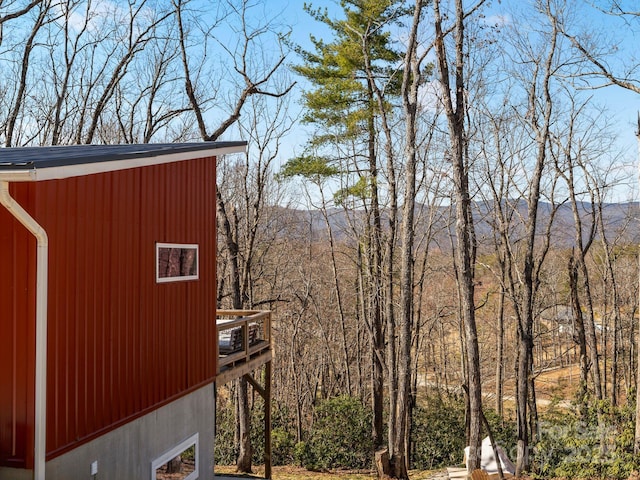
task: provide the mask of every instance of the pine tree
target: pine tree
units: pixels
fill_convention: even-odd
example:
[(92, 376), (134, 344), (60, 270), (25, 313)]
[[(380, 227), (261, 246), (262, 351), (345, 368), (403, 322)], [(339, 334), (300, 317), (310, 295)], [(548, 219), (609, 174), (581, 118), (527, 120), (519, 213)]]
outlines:
[[(344, 15), (343, 19), (332, 19), (326, 11), (305, 4), (305, 9), (313, 18), (329, 27), (333, 35), (332, 41), (326, 42), (311, 35), (313, 52), (297, 48), (303, 62), (293, 69), (308, 80), (312, 88), (303, 93), (303, 101), (306, 109), (302, 122), (316, 126), (316, 131), (308, 145), (308, 153), (289, 162), (284, 169), (289, 173), (307, 176), (324, 172), (340, 173), (343, 187), (335, 194), (334, 201), (340, 203), (351, 199), (362, 204), (367, 215), (364, 234), (365, 256), (363, 271), (367, 286), (365, 311), (371, 337), (373, 422), (372, 437), (376, 448), (383, 446), (383, 402), (385, 343), (383, 336), (385, 313), (382, 228), (379, 190), (378, 123), (383, 108), (387, 111), (393, 110), (392, 101), (399, 98), (402, 75), (399, 69), (402, 59), (401, 54), (393, 48), (389, 27), (396, 24), (407, 12), (402, 2), (391, 0), (342, 0), (341, 5)], [(384, 101), (380, 102), (380, 93), (384, 91)]]

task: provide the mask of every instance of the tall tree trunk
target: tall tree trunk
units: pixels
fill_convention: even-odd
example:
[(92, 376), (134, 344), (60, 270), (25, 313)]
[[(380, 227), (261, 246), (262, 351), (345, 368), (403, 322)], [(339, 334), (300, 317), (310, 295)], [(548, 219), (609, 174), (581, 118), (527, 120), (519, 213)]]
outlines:
[(322, 205), (321, 210), (327, 232), (329, 242), (333, 280), (333, 284), (339, 316), (340, 326), (340, 330), (342, 337), (343, 366), (346, 385), (346, 391), (351, 397), (352, 393), (352, 384), (350, 371), (349, 352), (349, 348), (347, 335), (345, 315), (342, 296), (342, 292), (340, 284), (340, 276), (338, 270), (336, 255), (336, 248), (333, 230), (326, 207), (326, 203), (323, 189), (319, 188), (322, 199)]
[(464, 20), (465, 16), (462, 0), (455, 0), (455, 105), (451, 98), (452, 92), (449, 75), (449, 62), (445, 46), (439, 0), (434, 0), (436, 60), (439, 72), (445, 111), (448, 121), (451, 155), (453, 170), (456, 217), (456, 248), (457, 272), (460, 284), (461, 302), (465, 342), (467, 355), (467, 374), (469, 394), (469, 434), (468, 443), (470, 447), (469, 464), (472, 470), (480, 467), (481, 425), (482, 403), (480, 373), (480, 359), (475, 314), (474, 288), (475, 282), (475, 238), (470, 196), (465, 144), (465, 97), (467, 90), (464, 77)]
[[(372, 437), (375, 448), (383, 446), (384, 386), (385, 367), (384, 362), (385, 340), (383, 336), (383, 318), (382, 295), (383, 291), (382, 270), (381, 219), (378, 191), (378, 171), (376, 149), (374, 116), (370, 112), (368, 120), (368, 143), (369, 179), (371, 191), (371, 204), (372, 224), (369, 230), (369, 273), (371, 285), (369, 314), (373, 332), (372, 345), (372, 360), (373, 364), (372, 373), (372, 392), (373, 414)], [(368, 102), (373, 103), (373, 90), (369, 82), (368, 87)], [(389, 381), (395, 381), (392, 377)]]
[[(231, 267), (232, 290), (232, 301), (234, 309), (242, 309), (242, 304), (239, 263), (239, 248), (237, 240), (237, 220), (234, 228), (220, 191), (218, 188), (216, 192), (217, 206), (217, 215), (229, 254), (229, 259)], [(243, 378), (236, 380), (236, 410), (238, 418), (238, 434), (239, 450), (236, 465), (238, 473), (251, 473), (252, 455), (250, 432), (250, 412), (248, 404), (248, 390), (247, 381)], [(238, 218), (232, 214), (233, 218)]]
[(390, 416), (395, 417), (393, 432), (390, 426), (390, 456), (392, 477), (399, 479), (408, 479), (408, 459), (406, 455), (408, 449), (406, 432), (410, 429), (409, 425), (411, 412), (410, 405), (411, 370), (413, 319), (413, 293), (414, 273), (413, 268), (414, 260), (413, 247), (415, 234), (414, 221), (416, 186), (416, 166), (417, 162), (416, 143), (417, 100), (420, 75), (420, 62), (416, 56), (418, 27), (420, 23), (423, 2), (416, 2), (412, 27), (405, 58), (402, 88), (403, 105), (406, 119), (405, 131), (406, 173), (406, 186), (403, 209), (401, 237), (402, 241), (400, 290), (401, 302), (401, 311), (398, 328), (398, 372), (397, 399), (395, 403), (395, 410), (390, 411)]
[(517, 404), (516, 413), (516, 421), (518, 441), (517, 442), (517, 455), (516, 476), (520, 476), (521, 472), (526, 471), (529, 465), (529, 425), (527, 415), (529, 396), (529, 389), (532, 364), (532, 359), (533, 339), (531, 333), (528, 329), (525, 320), (525, 325), (520, 325), (519, 330), (516, 394), (516, 400)]
[(503, 399), (504, 363), (504, 338), (505, 334), (504, 323), (504, 315), (505, 311), (504, 307), (505, 301), (505, 291), (504, 287), (505, 283), (505, 275), (503, 270), (499, 297), (498, 314), (498, 321), (496, 355), (496, 401), (495, 406), (497, 414), (501, 419), (503, 416), (503, 409), (504, 403)]
[(236, 464), (236, 471), (243, 473), (252, 473), (252, 449), (250, 435), (251, 426), (250, 423), (250, 411), (248, 397), (248, 381), (243, 377), (237, 380), (237, 386), (236, 391), (238, 406), (239, 443), (238, 457)]
[(584, 416), (586, 413), (586, 400), (588, 376), (589, 364), (588, 366), (587, 346), (582, 309), (578, 289), (578, 268), (572, 255), (569, 260), (568, 271), (569, 269), (569, 283), (572, 309), (574, 321), (574, 339), (577, 343), (579, 348), (579, 354), (580, 376), (578, 392), (580, 414)]
[[(518, 340), (517, 399), (516, 411), (517, 423), (517, 449), (516, 472), (517, 477), (530, 468), (530, 433), (528, 419), (529, 386), (531, 382), (534, 340), (533, 336), (534, 308), (540, 269), (536, 267), (535, 251), (537, 228), (538, 209), (541, 193), (541, 183), (547, 155), (553, 106), (551, 90), (551, 80), (553, 75), (557, 41), (557, 32), (555, 28), (550, 34), (549, 45), (544, 56), (535, 59), (534, 75), (528, 93), (529, 97), (527, 118), (530, 126), (535, 134), (536, 146), (536, 161), (530, 181), (530, 188), (527, 203), (528, 216), (526, 225), (524, 265), (522, 277), (522, 305), (513, 304), (518, 311)], [(547, 246), (549, 241), (550, 225), (547, 229)], [(540, 82), (542, 93), (538, 94), (538, 82)], [(514, 285), (513, 279), (510, 279), (510, 285)], [(540, 122), (540, 112), (543, 116)], [(539, 73), (542, 78), (538, 80)], [(511, 287), (512, 292), (516, 291)]]

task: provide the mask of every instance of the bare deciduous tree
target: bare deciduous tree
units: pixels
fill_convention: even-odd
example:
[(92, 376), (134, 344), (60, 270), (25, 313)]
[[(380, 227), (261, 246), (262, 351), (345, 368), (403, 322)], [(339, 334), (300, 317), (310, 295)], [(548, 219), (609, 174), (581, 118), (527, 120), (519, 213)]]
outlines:
[(466, 87), (464, 75), (465, 69), (465, 11), (461, 0), (456, 0), (453, 31), (455, 40), (454, 57), (455, 73), (451, 75), (449, 69), (449, 57), (445, 43), (445, 33), (439, 0), (434, 0), (435, 48), (445, 114), (448, 120), (450, 148), (449, 156), (453, 169), (455, 206), (456, 210), (456, 272), (458, 276), (462, 318), (464, 327), (469, 405), (469, 440), (470, 452), (468, 461), (472, 470), (480, 467), (481, 424), (482, 406), (479, 347), (475, 317), (475, 301), (474, 297), (476, 244), (469, 186), (469, 170), (466, 143), (465, 125), (466, 107), (465, 91)]

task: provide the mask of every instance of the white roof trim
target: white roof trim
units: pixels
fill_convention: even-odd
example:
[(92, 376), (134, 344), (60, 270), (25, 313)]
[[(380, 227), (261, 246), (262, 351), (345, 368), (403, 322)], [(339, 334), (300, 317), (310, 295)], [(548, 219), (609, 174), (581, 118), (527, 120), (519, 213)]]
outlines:
[(138, 157), (109, 161), (92, 162), (88, 163), (47, 167), (35, 168), (31, 170), (11, 171), (0, 171), (0, 180), (13, 182), (38, 181), (61, 179), (142, 167), (191, 160), (199, 158), (217, 156), (234, 153), (241, 153), (246, 151), (246, 145), (228, 146), (178, 152), (166, 154), (158, 154), (154, 152)]
[(33, 181), (36, 180), (34, 170), (16, 170), (12, 171), (8, 171), (0, 172), (0, 181), (15, 182)]

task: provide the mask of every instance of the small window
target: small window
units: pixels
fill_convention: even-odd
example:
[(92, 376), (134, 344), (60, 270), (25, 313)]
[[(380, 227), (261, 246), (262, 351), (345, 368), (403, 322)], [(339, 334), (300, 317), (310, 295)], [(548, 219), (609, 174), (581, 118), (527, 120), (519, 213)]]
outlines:
[(156, 281), (160, 283), (191, 280), (195, 280), (199, 278), (199, 271), (198, 244), (180, 244), (156, 243)]
[(199, 433), (195, 434), (174, 447), (152, 462), (151, 480), (169, 480), (167, 479), (192, 480), (197, 479), (199, 475), (198, 466), (198, 439)]

